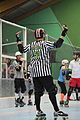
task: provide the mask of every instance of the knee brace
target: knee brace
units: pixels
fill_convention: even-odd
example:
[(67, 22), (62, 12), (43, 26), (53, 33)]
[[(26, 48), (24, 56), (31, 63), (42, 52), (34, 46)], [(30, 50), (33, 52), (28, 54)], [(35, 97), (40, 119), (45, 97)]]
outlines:
[(62, 92), (64, 93), (65, 96), (67, 92), (67, 91)]
[(26, 87), (25, 86), (22, 90), (21, 88), (21, 93), (24, 93), (26, 91)]
[(71, 96), (72, 90), (73, 92), (73, 87), (70, 87), (68, 92), (68, 96)]
[(63, 93), (65, 96), (67, 92), (66, 90), (65, 90), (60, 93)]

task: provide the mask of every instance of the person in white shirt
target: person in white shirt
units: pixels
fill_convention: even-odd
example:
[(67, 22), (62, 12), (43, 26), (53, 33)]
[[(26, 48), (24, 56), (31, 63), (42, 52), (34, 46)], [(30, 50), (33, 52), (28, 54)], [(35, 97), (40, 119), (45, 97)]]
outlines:
[(80, 60), (79, 55), (80, 57), (80, 51), (74, 51), (73, 54), (73, 59), (70, 63), (69, 65), (69, 69), (73, 70), (72, 71), (72, 74), (70, 79), (69, 88), (66, 100), (65, 105), (68, 106), (69, 106), (69, 102), (71, 94), (72, 93), (74, 88), (77, 88), (77, 91), (79, 87), (80, 89)]

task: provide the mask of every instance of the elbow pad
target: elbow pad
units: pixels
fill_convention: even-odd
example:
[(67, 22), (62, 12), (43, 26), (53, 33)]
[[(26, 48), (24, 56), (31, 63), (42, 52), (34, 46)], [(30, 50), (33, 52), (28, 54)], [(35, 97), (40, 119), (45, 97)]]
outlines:
[(62, 71), (62, 75), (64, 76), (65, 75), (65, 71)]

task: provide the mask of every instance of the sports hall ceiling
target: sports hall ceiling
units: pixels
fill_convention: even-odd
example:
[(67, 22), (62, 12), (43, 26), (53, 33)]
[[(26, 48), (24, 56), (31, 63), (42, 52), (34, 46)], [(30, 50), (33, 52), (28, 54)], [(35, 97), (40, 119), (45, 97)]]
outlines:
[(0, 0), (0, 18), (14, 22), (20, 21), (20, 20), (32, 15), (33, 14), (39, 11), (52, 5), (62, 0)]

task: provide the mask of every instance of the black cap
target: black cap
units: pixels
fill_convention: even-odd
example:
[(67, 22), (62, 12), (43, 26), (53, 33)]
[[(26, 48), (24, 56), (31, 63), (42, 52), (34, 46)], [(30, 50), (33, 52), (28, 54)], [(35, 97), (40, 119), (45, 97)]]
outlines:
[(74, 50), (73, 55), (79, 55), (80, 57), (80, 51), (75, 51)]

